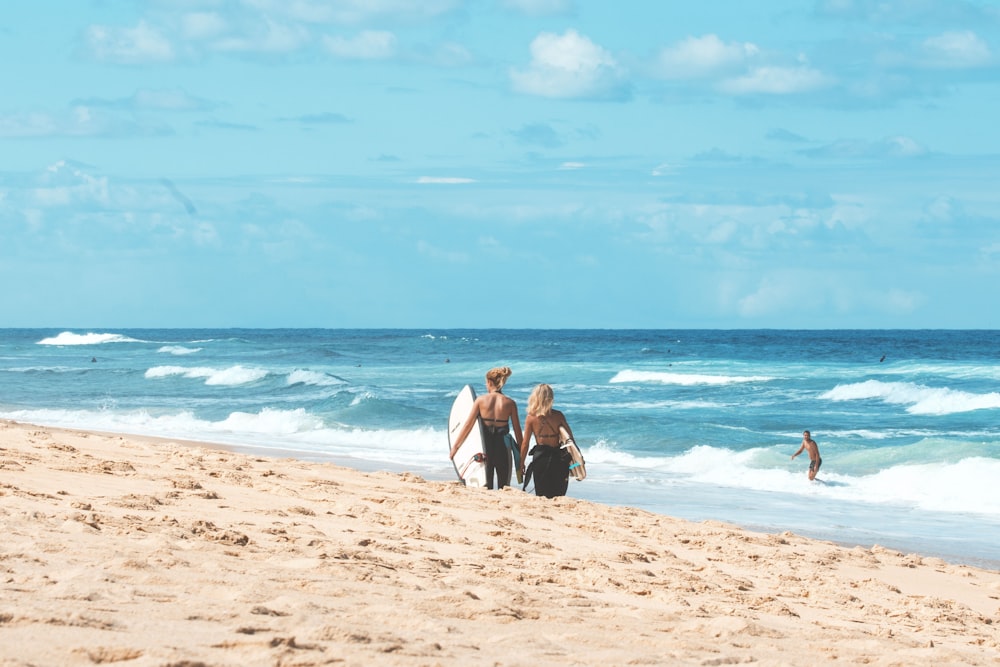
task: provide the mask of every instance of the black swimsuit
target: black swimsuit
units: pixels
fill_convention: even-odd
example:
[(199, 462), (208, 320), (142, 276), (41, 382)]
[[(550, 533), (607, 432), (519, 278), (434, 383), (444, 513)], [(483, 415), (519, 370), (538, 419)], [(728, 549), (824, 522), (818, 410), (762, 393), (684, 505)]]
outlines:
[(481, 417), (484, 435), (484, 447), (487, 460), (486, 465), (486, 478), (487, 488), (493, 489), (494, 472), (496, 474), (497, 488), (503, 488), (507, 486), (511, 475), (510, 464), (510, 459), (505, 437), (510, 431), (507, 420), (503, 420)]

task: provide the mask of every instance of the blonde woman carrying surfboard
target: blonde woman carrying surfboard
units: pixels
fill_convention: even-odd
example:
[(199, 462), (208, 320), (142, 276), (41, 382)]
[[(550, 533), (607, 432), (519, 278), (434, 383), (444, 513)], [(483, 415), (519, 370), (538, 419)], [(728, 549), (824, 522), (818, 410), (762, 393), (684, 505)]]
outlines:
[(552, 408), (554, 397), (553, 389), (547, 384), (539, 384), (531, 393), (528, 403), (528, 414), (521, 443), (521, 460), (525, 462), (531, 437), (534, 436), (536, 444), (531, 450), (532, 461), (525, 472), (524, 481), (525, 489), (533, 475), (535, 482), (535, 494), (549, 498), (566, 495), (570, 470), (573, 458), (567, 450), (563, 448), (563, 444), (574, 440), (571, 430), (562, 412)]
[(515, 443), (519, 437), (521, 427), (516, 402), (502, 394), (503, 386), (512, 373), (509, 367), (491, 368), (486, 375), (486, 386), (488, 393), (475, 399), (464, 425), (450, 449), (450, 458), (454, 460), (456, 453), (468, 437), (475, 424), (480, 423), (483, 431), (483, 448), (486, 460), (486, 486), (490, 489), (494, 488), (494, 473), (496, 477), (497, 488), (508, 486), (511, 475), (511, 457), (504, 437), (513, 431)]

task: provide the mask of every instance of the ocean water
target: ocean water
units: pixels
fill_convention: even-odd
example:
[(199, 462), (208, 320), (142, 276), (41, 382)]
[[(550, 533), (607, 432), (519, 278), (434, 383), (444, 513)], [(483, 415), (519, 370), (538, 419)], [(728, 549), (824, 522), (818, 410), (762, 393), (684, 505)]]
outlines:
[[(112, 329), (0, 330), (0, 417), (22, 422), (222, 443), (250, 453), (335, 463), (364, 470), (411, 471), (434, 481), (455, 479), (447, 453), (447, 417), (452, 400), (465, 383), (483, 392), (485, 371), (504, 364), (514, 371), (504, 391), (525, 411), (529, 392), (540, 381), (553, 385), (557, 407), (566, 413), (588, 465), (588, 479), (570, 482), (569, 495), (695, 520), (715, 519), (769, 532), (787, 531), (850, 545), (878, 545), (998, 569), (1000, 556), (1000, 331), (848, 331), (398, 330)], [(816, 482), (806, 480), (807, 455), (791, 462), (805, 428), (811, 430), (825, 461)]]

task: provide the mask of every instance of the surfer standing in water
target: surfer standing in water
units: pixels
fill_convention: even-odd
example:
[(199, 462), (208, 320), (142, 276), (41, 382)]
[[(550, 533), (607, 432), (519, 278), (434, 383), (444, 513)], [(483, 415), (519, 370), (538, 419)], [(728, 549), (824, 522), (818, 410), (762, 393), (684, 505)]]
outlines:
[(525, 462), (531, 437), (535, 437), (536, 445), (531, 451), (532, 461), (525, 472), (524, 485), (534, 476), (536, 495), (551, 498), (557, 496), (565, 496), (568, 488), (570, 456), (560, 445), (559, 427), (565, 428), (572, 439), (572, 432), (562, 412), (552, 408), (554, 397), (553, 389), (547, 384), (539, 384), (531, 393), (528, 403), (528, 410), (523, 437), (521, 441), (521, 461)]
[(458, 435), (450, 451), (450, 458), (454, 459), (455, 455), (470, 433), (478, 418), (482, 420), (486, 461), (486, 484), (488, 489), (493, 489), (494, 473), (497, 479), (497, 488), (506, 487), (512, 471), (508, 469), (509, 459), (505, 437), (513, 429), (513, 437), (520, 448), (521, 427), (516, 402), (502, 394), (502, 388), (512, 373), (510, 367), (497, 367), (489, 370), (486, 374), (487, 394), (477, 397), (462, 430)]
[(792, 461), (805, 450), (808, 454), (810, 459), (810, 463), (808, 471), (808, 478), (810, 481), (814, 480), (822, 463), (822, 459), (820, 456), (817, 443), (811, 437), (810, 431), (806, 429), (803, 433), (802, 444), (797, 452), (791, 456)]

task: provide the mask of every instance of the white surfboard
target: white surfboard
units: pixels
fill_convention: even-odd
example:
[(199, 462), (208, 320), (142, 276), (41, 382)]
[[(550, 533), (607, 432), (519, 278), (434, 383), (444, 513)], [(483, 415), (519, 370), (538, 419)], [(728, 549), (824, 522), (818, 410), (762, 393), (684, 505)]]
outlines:
[(584, 459), (574, 440), (563, 426), (559, 427), (561, 447), (567, 451), (571, 457), (571, 462), (569, 468), (570, 475), (578, 481), (584, 480), (587, 475)]
[[(457, 452), (452, 460), (457, 474), (466, 486), (477, 487), (486, 487), (486, 467), (483, 432), (481, 420), (477, 418), (477, 422), (464, 442)], [(471, 385), (465, 385), (454, 401), (450, 412), (448, 438), (449, 452), (454, 441), (462, 430), (476, 397), (476, 393)]]
[[(477, 416), (476, 423), (452, 460), (457, 474), (466, 486), (475, 487), (485, 487), (487, 482), (483, 424)], [(477, 396), (471, 385), (466, 385), (459, 393), (452, 405), (449, 420), (449, 450), (463, 428), (467, 417)], [(508, 457), (508, 478), (504, 481), (509, 487), (515, 463), (512, 451), (509, 447), (506, 453)]]

